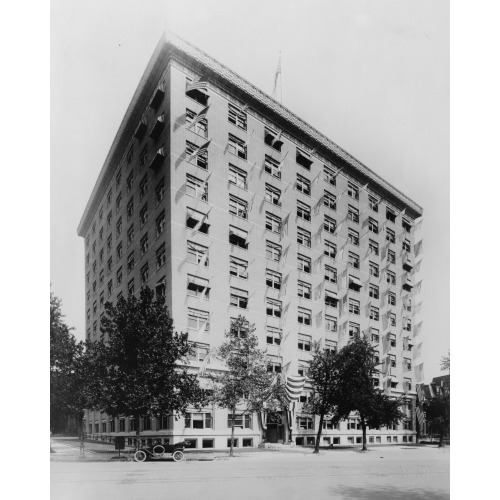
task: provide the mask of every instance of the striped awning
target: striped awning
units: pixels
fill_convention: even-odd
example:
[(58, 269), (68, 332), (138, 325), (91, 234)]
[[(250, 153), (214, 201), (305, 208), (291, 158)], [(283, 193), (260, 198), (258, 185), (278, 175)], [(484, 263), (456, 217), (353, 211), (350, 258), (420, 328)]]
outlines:
[(349, 282), (352, 283), (357, 286), (361, 287), (362, 285), (362, 284), (359, 279), (360, 278), (354, 277), (356, 276), (349, 275)]
[(286, 376), (286, 392), (290, 403), (291, 402), (298, 401), (299, 397), (302, 392), (305, 383), (306, 377), (302, 376)]

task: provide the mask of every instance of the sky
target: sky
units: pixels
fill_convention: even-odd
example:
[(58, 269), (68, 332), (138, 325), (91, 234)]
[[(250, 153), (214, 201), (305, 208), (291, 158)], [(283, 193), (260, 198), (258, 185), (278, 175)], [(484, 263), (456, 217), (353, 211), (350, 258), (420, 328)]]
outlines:
[(282, 103), (424, 208), (422, 279), (423, 356), (426, 382), (442, 374), (439, 364), (450, 346), (450, 214), (449, 3), (442, 0), (306, 0), (256, 0), (245, 2), (223, 0), (159, 1), (117, 0), (76, 2), (51, 0), (51, 30), (50, 217), (50, 269), (51, 291), (61, 298), (66, 323), (74, 328), (76, 338), (85, 338), (84, 243), (76, 231), (87, 202), (132, 95), (163, 32), (168, 29), (203, 50), (270, 95), (281, 51)]

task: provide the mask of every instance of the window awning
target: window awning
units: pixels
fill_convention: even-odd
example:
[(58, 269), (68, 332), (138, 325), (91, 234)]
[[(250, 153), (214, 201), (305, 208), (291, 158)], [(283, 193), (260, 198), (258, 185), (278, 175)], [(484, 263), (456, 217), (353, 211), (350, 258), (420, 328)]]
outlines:
[(197, 221), (201, 221), (203, 218), (204, 216), (205, 215), (192, 209), (188, 208), (187, 211), (187, 218), (193, 219)]
[(193, 284), (207, 288), (208, 288), (209, 281), (205, 279), (197, 277), (197, 276), (188, 275), (188, 282)]
[(407, 256), (405, 260), (405, 265), (410, 266), (408, 267), (413, 267), (413, 263), (412, 260), (410, 256)]
[(327, 290), (325, 290), (325, 294), (326, 296), (335, 300), (338, 300), (337, 295), (337, 293)]
[(351, 283), (357, 286), (361, 287), (362, 285), (362, 284), (359, 279), (359, 278), (350, 275), (349, 278), (349, 283)]
[(311, 160), (311, 155), (303, 150), (298, 148), (297, 149), (297, 155), (298, 155), (302, 156), (308, 160)]
[(248, 233), (246, 231), (230, 226), (230, 234), (232, 234), (246, 240), (247, 238)]
[(407, 287), (408, 287), (412, 288), (413, 286), (412, 280), (411, 278), (407, 278), (406, 283), (405, 283)]

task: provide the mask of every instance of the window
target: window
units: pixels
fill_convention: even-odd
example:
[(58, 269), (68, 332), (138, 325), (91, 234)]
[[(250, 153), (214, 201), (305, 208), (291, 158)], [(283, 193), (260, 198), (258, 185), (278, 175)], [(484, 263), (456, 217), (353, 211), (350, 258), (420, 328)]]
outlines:
[(134, 203), (133, 199), (134, 198), (130, 199), (127, 205), (126, 212), (127, 210), (127, 220), (131, 220), (129, 219), (133, 216), (134, 208)]
[(396, 260), (396, 256), (394, 251), (392, 250), (388, 250), (387, 259), (389, 263), (395, 264)]
[(203, 201), (208, 202), (208, 183), (201, 180), (189, 174), (186, 174), (186, 194), (195, 198), (200, 199)]
[(410, 252), (411, 250), (410, 241), (407, 239), (405, 239), (402, 244), (402, 247), (403, 251)]
[(148, 213), (148, 206), (146, 202), (140, 211), (140, 227), (142, 227), (147, 221), (149, 216)]
[(311, 247), (311, 233), (308, 231), (299, 227), (297, 229), (297, 243), (301, 245), (305, 246), (309, 248)]
[(390, 365), (393, 368), (397, 367), (396, 366), (396, 356), (394, 355), (389, 355)]
[(298, 311), (298, 322), (301, 324), (309, 326), (311, 325), (311, 321), (312, 315), (311, 311), (303, 308), (299, 308)]
[(104, 253), (104, 249), (101, 249), (99, 253), (99, 261), (101, 265), (103, 262)]
[(252, 429), (252, 415), (248, 414), (240, 415), (236, 415), (232, 416), (231, 414), (228, 414), (227, 419), (227, 427), (230, 428), (232, 427), (233, 419), (234, 418), (234, 423), (234, 427), (246, 428), (247, 429)]
[(146, 164), (148, 157), (148, 155), (147, 144), (145, 144), (141, 151), (139, 155), (139, 163), (140, 167), (142, 167)]
[(207, 93), (207, 82), (201, 81), (200, 77), (196, 77), (195, 79), (189, 78), (186, 79), (186, 96), (205, 106), (208, 102), (209, 96)]
[(310, 196), (311, 192), (311, 184), (309, 180), (302, 176), (298, 174), (297, 173), (296, 189), (306, 195)]
[(302, 219), (306, 221), (311, 221), (311, 207), (299, 201), (297, 201), (297, 216)]
[(281, 132), (277, 133), (266, 127), (265, 131), (264, 140), (265, 144), (266, 144), (271, 147), (280, 152), (283, 145), (283, 141), (281, 139)]
[(374, 320), (375, 321), (379, 321), (380, 317), (379, 314), (379, 310), (377, 307), (371, 306), (370, 307), (370, 319)]
[(349, 228), (348, 231), (348, 242), (354, 245), (359, 246), (359, 234), (358, 232), (354, 230)]
[(92, 285), (93, 294), (95, 295), (97, 287), (97, 284), (95, 280)]
[(359, 301), (353, 299), (349, 299), (349, 313), (355, 314), (358, 315), (360, 314), (360, 305)]
[(132, 190), (134, 179), (134, 174), (132, 171), (127, 178), (126, 184), (127, 188), (127, 193), (128, 193)]
[[(389, 323), (391, 327), (395, 327), (396, 325), (396, 314), (392, 313), (391, 313), (389, 317)], [(411, 320), (409, 320), (410, 324), (410, 331), (411, 329)]]
[(360, 328), (359, 324), (349, 322), (349, 336), (350, 338), (359, 337), (360, 333)]
[(202, 232), (200, 233), (208, 234), (209, 229), (208, 214), (204, 214), (189, 208), (187, 210), (186, 227), (193, 229), (193, 234), (197, 231)]
[(325, 280), (333, 283), (337, 283), (337, 273), (336, 269), (327, 265), (325, 265), (325, 274), (324, 278)]
[(395, 212), (391, 209), (387, 207), (386, 210), (386, 219), (395, 224), (396, 216)]
[[(99, 296), (99, 306), (102, 307), (104, 303), (104, 291), (102, 291)], [(101, 316), (102, 318), (102, 313)]]
[(393, 292), (389, 292), (388, 295), (388, 301), (389, 305), (391, 305), (395, 306), (396, 304), (396, 296)]
[(362, 286), (362, 284), (357, 276), (349, 275), (348, 280), (348, 288), (357, 292), (359, 292)]
[(248, 232), (240, 229), (230, 225), (229, 230), (229, 243), (239, 248), (248, 249)]
[(312, 344), (311, 337), (299, 334), (298, 339), (298, 349), (303, 351), (310, 352)]
[(281, 360), (275, 356), (268, 356), (267, 369), (268, 372), (281, 373), (282, 369), (282, 367)]
[(230, 103), (228, 103), (228, 121), (241, 129), (246, 130), (247, 128), (247, 114), (243, 111)]
[(314, 430), (314, 419), (310, 417), (297, 417), (297, 428), (300, 430)]
[(325, 316), (325, 330), (331, 332), (336, 332), (337, 330), (337, 320), (335, 317), (326, 315), (328, 316)]
[(334, 292), (327, 290), (325, 290), (325, 305), (328, 306), (336, 308), (338, 305), (338, 301), (337, 294)]
[(107, 262), (107, 272), (110, 273), (112, 268), (112, 256), (110, 256)]
[(371, 342), (377, 343), (380, 341), (379, 330), (377, 330), (373, 328), (370, 329), (371, 338)]
[(347, 216), (348, 220), (350, 220), (354, 223), (359, 223), (359, 210), (354, 207), (350, 205), (348, 207), (348, 211)]
[(282, 304), (281, 301), (277, 301), (272, 299), (267, 299), (266, 302), (266, 312), (267, 316), (271, 316), (279, 318), (281, 317), (282, 308)]
[(268, 287), (280, 290), (281, 288), (281, 284), (282, 278), (280, 273), (267, 269), (266, 270), (266, 284)]
[(324, 166), (323, 171), (323, 177), (325, 182), (331, 185), (335, 186), (336, 184), (336, 176), (337, 174), (330, 168), (326, 166)]
[(164, 277), (157, 281), (157, 282), (155, 286), (156, 298), (158, 299), (164, 299), (166, 294), (166, 281), (165, 277)]
[(335, 233), (336, 225), (336, 221), (333, 219), (325, 215), (324, 218), (324, 230), (330, 233)]
[(375, 299), (379, 299), (379, 287), (375, 285), (371, 284), (369, 286), (369, 295), (370, 297)]
[(248, 203), (245, 201), (233, 195), (229, 195), (229, 213), (235, 215), (244, 219), (247, 219), (248, 215)]
[(369, 252), (373, 254), (378, 256), (379, 254), (379, 247), (378, 243), (372, 240), (369, 240)]
[(156, 237), (158, 237), (162, 234), (165, 229), (166, 223), (165, 217), (165, 213), (162, 211), (160, 215), (157, 218), (155, 223), (156, 231)]
[(208, 168), (208, 156), (207, 145), (199, 147), (192, 143), (186, 140), (186, 156), (187, 160), (195, 165), (200, 168), (207, 170)]
[(165, 245), (164, 243), (157, 249), (156, 254), (156, 270), (160, 269), (166, 262), (166, 254)]
[(405, 231), (409, 233), (411, 232), (411, 229), (412, 227), (409, 221), (403, 218), (402, 221), (402, 226)]
[(243, 290), (238, 289), (231, 287), (230, 290), (230, 305), (238, 308), (247, 309), (248, 305), (248, 292)]
[(140, 253), (141, 257), (146, 253), (149, 247), (148, 236), (147, 232), (141, 239), (140, 242)]
[(281, 246), (272, 242), (268, 241), (266, 241), (266, 258), (270, 260), (277, 261), (279, 261), (281, 257)]
[(99, 212), (99, 223), (102, 222), (103, 214), (103, 208), (101, 205)]
[(359, 188), (355, 185), (353, 183), (349, 182), (347, 191), (349, 196), (352, 198), (356, 200), (359, 200)]
[(95, 255), (96, 249), (96, 242), (94, 241), (92, 245), (92, 255)]
[(116, 248), (117, 254), (117, 259), (120, 260), (123, 254), (123, 249), (122, 242), (120, 242), (117, 246), (117, 250)]
[(116, 278), (117, 276), (117, 283), (119, 286), (122, 282), (122, 267), (120, 267), (117, 271)]
[(107, 216), (107, 228), (109, 229), (111, 227), (112, 215), (112, 211), (110, 211)]
[(335, 244), (328, 241), (325, 241), (325, 247), (324, 254), (328, 256), (329, 257), (335, 258), (336, 257), (337, 249)]
[(188, 308), (188, 329), (197, 330), (195, 331), (201, 332), (203, 331), (208, 333), (210, 329), (209, 324), (209, 314), (208, 312), (190, 308)]
[(117, 237), (121, 234), (122, 230), (122, 218), (120, 217), (117, 222), (116, 225), (116, 231)]
[(266, 212), (266, 229), (272, 232), (276, 233), (280, 233), (281, 225), (281, 218), (269, 212)]
[(324, 191), (324, 206), (333, 210), (336, 210), (336, 196), (335, 196), (327, 191)]
[(279, 179), (281, 179), (281, 164), (276, 160), (266, 155), (265, 158), (265, 163), (264, 167), (266, 172), (271, 175)]
[(394, 334), (389, 334), (388, 337), (389, 342), (390, 346), (391, 347), (395, 348), (397, 344), (396, 341), (396, 335)]
[(109, 252), (111, 250), (112, 244), (112, 234), (110, 234), (107, 239), (107, 251)]
[(236, 277), (244, 279), (248, 279), (248, 262), (244, 260), (236, 258), (237, 257), (230, 256), (230, 275), (236, 276)]
[(267, 327), (266, 328), (266, 340), (267, 344), (274, 345), (280, 345), (281, 343), (282, 333), (281, 329), (275, 328), (269, 326)]
[(209, 299), (209, 294), (210, 290), (209, 281), (206, 279), (191, 275), (188, 275), (187, 294), (190, 296), (200, 298)]
[(97, 267), (97, 263), (98, 262), (94, 261), (92, 266), (93, 272), (94, 276), (95, 275)]
[(296, 151), (296, 162), (300, 165), (309, 170), (313, 162), (313, 160), (310, 154), (299, 148), (297, 148)]
[(99, 242), (102, 242), (103, 238), (103, 229), (101, 226), (99, 233)]
[(229, 133), (228, 140), (228, 151), (233, 154), (245, 160), (247, 156), (247, 149), (246, 145), (244, 141)]
[(185, 421), (185, 428), (198, 429), (211, 429), (213, 421), (212, 413), (186, 413), (184, 417)]
[[(189, 109), (186, 109), (186, 128), (192, 130), (196, 134), (202, 137), (206, 138), (208, 134), (208, 124), (207, 119), (201, 116), (206, 116), (206, 111), (206, 110), (201, 111), (199, 115)], [(202, 115), (203, 111), (205, 114)]]
[(139, 199), (141, 199), (146, 195), (148, 188), (148, 181), (147, 172), (142, 179), (139, 186)]
[(310, 299), (311, 297), (311, 284), (299, 281), (297, 286), (298, 292), (298, 296), (306, 299)]
[(378, 234), (378, 222), (375, 220), (371, 218), (369, 218), (368, 221), (368, 225), (369, 231), (373, 232), (377, 234)]
[(370, 276), (377, 277), (379, 277), (379, 267), (376, 263), (372, 262), (369, 262), (369, 272)]
[(134, 267), (135, 263), (134, 256), (134, 252), (132, 251), (129, 255), (127, 259), (127, 269), (129, 273)]
[(307, 273), (311, 273), (311, 259), (307, 257), (300, 255), (299, 254), (297, 258), (298, 264), (298, 270)]
[(386, 276), (387, 283), (392, 284), (396, 284), (396, 277), (395, 273), (391, 271), (387, 271), (386, 273), (387, 277)]
[(99, 284), (102, 285), (104, 280), (104, 270), (101, 269), (100, 273), (99, 274)]
[(360, 264), (359, 257), (358, 255), (352, 252), (349, 252), (348, 255), (348, 265), (357, 269), (359, 269)]
[(122, 175), (122, 171), (121, 167), (119, 167), (116, 174), (116, 186), (118, 190), (120, 183), (121, 185)]
[(208, 247), (206, 247), (196, 243), (187, 241), (187, 261), (197, 264), (201, 264), (208, 267)]
[(368, 200), (369, 204), (369, 208), (375, 212), (378, 212), (378, 208), (379, 202), (376, 198), (370, 195), (369, 194)]
[(280, 202), (281, 195), (281, 191), (273, 186), (269, 184), (266, 183), (265, 188), (265, 200), (272, 204), (277, 206), (281, 206), (281, 200)]
[(241, 169), (237, 167), (230, 164), (229, 167), (229, 183), (236, 185), (238, 187), (247, 190), (247, 173)]
[(108, 293), (108, 297), (110, 297), (112, 293), (113, 286), (113, 282), (114, 281), (110, 280), (107, 285)]
[(155, 197), (156, 205), (157, 205), (163, 200), (165, 193), (165, 188), (164, 179), (162, 178), (157, 185), (155, 189)]
[(391, 243), (395, 243), (395, 233), (392, 229), (388, 228), (386, 230), (386, 240), (390, 242)]
[(411, 332), (412, 326), (412, 324), (411, 319), (407, 319), (406, 326), (405, 325), (405, 330)]

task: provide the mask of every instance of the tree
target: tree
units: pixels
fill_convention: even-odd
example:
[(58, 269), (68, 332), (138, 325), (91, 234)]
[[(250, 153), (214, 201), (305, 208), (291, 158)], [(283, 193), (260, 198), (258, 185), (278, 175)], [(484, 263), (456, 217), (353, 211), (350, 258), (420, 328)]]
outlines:
[(140, 418), (147, 416), (158, 416), (173, 413), (177, 415), (185, 413), (188, 406), (194, 406), (201, 409), (205, 402), (205, 391), (200, 388), (196, 375), (189, 374), (186, 365), (188, 355), (191, 351), (187, 333), (174, 333), (173, 322), (165, 306), (163, 298), (154, 300), (154, 292), (147, 287), (141, 290), (139, 299), (130, 295), (127, 300), (120, 298), (116, 306), (108, 302), (105, 305), (105, 315), (102, 320), (102, 329), (108, 340), (88, 344), (88, 363), (93, 366), (94, 381), (87, 388), (93, 407), (114, 417), (121, 415), (129, 415), (134, 417), (136, 424), (137, 447), (140, 443)]
[(284, 406), (284, 400), (285, 389), (280, 380), (275, 378), (273, 373), (268, 372), (266, 354), (265, 350), (258, 350), (258, 339), (255, 333), (255, 327), (249, 323), (247, 319), (240, 315), (237, 319), (232, 320), (229, 331), (225, 332), (226, 341), (217, 350), (216, 356), (225, 362), (227, 370), (206, 375), (212, 382), (214, 403), (221, 408), (227, 409), (231, 422), (231, 434), (230, 457), (234, 456), (233, 449), (235, 422), (238, 417), (244, 418), (245, 415), (260, 411), (265, 411), (274, 414)]
[(425, 417), (428, 424), (433, 431), (437, 429), (439, 436), (439, 443), (438, 447), (444, 447), (444, 435), (449, 432), (450, 422), (450, 393), (446, 390), (440, 390), (431, 398), (424, 401), (422, 405), (422, 408), (425, 413)]
[(444, 371), (450, 371), (450, 350), (448, 350), (448, 355), (446, 356), (442, 356), (441, 361), (441, 370)]
[(69, 327), (64, 322), (61, 307), (61, 300), (51, 292), (50, 297), (50, 424), (52, 432), (71, 431), (68, 427), (68, 417), (75, 417), (77, 421), (78, 433), (82, 435), (82, 422), (84, 409), (86, 408), (87, 402), (83, 388), (85, 377), (83, 358), (84, 358), (84, 346), (82, 342), (77, 342)]
[(314, 453), (319, 453), (319, 447), (323, 424), (324, 419), (326, 415), (331, 415), (336, 424), (339, 420), (337, 413), (338, 398), (337, 383), (337, 364), (336, 362), (337, 354), (329, 350), (322, 350), (317, 344), (314, 349), (313, 356), (309, 364), (308, 378), (313, 390), (310, 398), (304, 406), (304, 411), (320, 417), (319, 425)]
[(340, 418), (347, 418), (351, 411), (358, 411), (363, 434), (363, 442), (362, 451), (367, 451), (366, 438), (366, 427), (377, 428), (383, 426), (388, 426), (399, 422), (404, 416), (399, 407), (405, 403), (402, 399), (394, 399), (383, 393), (373, 385), (373, 379), (378, 373), (375, 360), (376, 352), (366, 339), (358, 337), (340, 350), (336, 360), (338, 379), (338, 389), (339, 393), (337, 411)]

